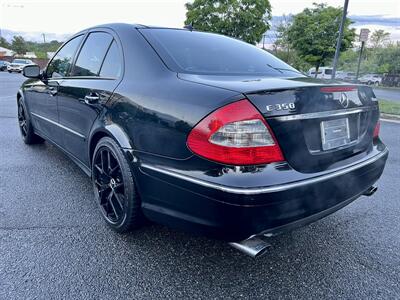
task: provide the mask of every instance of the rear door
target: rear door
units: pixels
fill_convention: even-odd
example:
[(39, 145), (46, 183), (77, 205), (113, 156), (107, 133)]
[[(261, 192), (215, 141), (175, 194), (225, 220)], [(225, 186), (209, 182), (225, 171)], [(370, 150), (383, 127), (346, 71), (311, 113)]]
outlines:
[(123, 67), (121, 47), (116, 36), (112, 32), (106, 30), (102, 31), (93, 31), (88, 34), (85, 41), (78, 54), (69, 76), (59, 84), (58, 101), (59, 121), (61, 125), (70, 129), (64, 137), (63, 146), (67, 151), (85, 164), (89, 166), (88, 148), (87, 141), (92, 125), (100, 112), (103, 104), (108, 100), (121, 79)]

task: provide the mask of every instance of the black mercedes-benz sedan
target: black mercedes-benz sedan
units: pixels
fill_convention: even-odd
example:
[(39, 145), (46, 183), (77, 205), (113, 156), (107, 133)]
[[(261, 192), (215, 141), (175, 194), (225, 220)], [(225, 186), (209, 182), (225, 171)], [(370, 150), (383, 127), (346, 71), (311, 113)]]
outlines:
[(382, 174), (389, 151), (379, 138), (379, 108), (373, 90), (368, 86), (344, 84), (309, 78), (267, 52), (244, 42), (220, 35), (183, 29), (173, 29), (124, 24), (110, 24), (87, 29), (76, 34), (61, 47), (42, 72), (37, 65), (25, 67), (23, 73), (28, 78), (17, 94), (19, 125), (24, 143), (31, 144), (47, 141), (59, 147), (91, 177), (96, 201), (105, 220), (115, 231), (124, 232), (140, 227), (146, 219), (191, 232), (229, 241), (234, 246), (253, 256), (260, 254), (267, 245), (264, 238), (312, 222), (336, 211), (362, 195), (372, 195), (376, 189), (374, 184)]

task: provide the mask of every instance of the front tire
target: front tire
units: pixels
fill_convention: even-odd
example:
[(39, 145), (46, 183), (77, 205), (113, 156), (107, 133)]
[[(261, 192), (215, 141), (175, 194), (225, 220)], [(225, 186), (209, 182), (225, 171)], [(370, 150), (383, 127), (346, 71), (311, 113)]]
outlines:
[(95, 196), (95, 200), (99, 206), (103, 217), (109, 226), (114, 230), (120, 233), (127, 232), (139, 227), (143, 224), (144, 218), (142, 214), (140, 198), (136, 188), (132, 170), (127, 159), (117, 143), (112, 139), (108, 137), (104, 137), (98, 143), (95, 149), (92, 161), (92, 180)]
[(20, 98), (17, 103), (18, 107), (18, 123), (21, 135), (24, 142), (24, 143), (29, 145), (34, 144), (43, 143), (44, 141), (43, 139), (34, 133), (34, 131), (30, 116), (22, 99), (23, 98)]

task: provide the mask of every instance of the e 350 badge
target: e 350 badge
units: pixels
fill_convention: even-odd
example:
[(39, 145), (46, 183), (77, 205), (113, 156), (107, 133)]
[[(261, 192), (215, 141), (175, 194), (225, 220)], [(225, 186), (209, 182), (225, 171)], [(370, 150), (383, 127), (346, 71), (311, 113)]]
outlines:
[(296, 106), (295, 107), (295, 103), (277, 103), (279, 104), (275, 104), (267, 105), (266, 108), (267, 112), (278, 111), (287, 110), (292, 111), (290, 110), (295, 110)]

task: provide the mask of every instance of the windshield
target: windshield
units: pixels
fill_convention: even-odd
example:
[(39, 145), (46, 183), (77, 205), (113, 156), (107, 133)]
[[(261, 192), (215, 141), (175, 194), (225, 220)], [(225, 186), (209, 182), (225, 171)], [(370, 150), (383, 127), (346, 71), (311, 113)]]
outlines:
[(208, 33), (183, 30), (163, 29), (141, 29), (140, 31), (152, 45), (170, 69), (176, 72), (198, 74), (223, 75), (258, 75), (281, 76), (303, 76), (301, 73), (277, 58), (266, 51), (244, 42), (221, 35)]
[(27, 64), (27, 61), (25, 60), (20, 59), (17, 59), (13, 60), (13, 63), (20, 64)]

